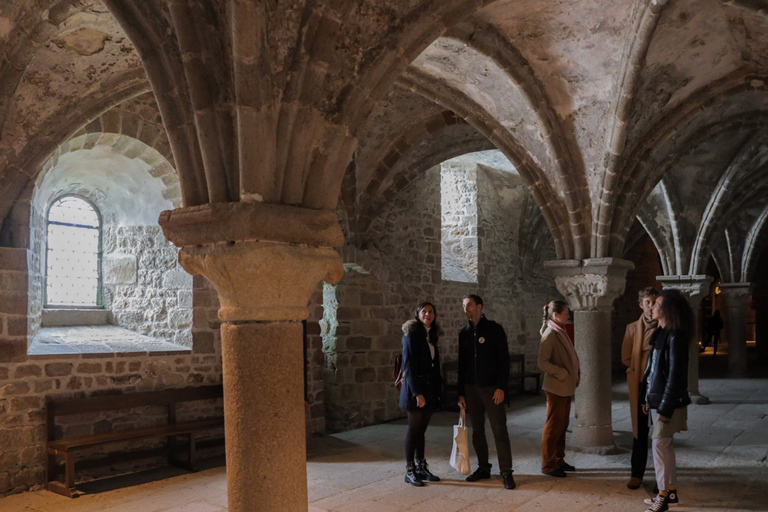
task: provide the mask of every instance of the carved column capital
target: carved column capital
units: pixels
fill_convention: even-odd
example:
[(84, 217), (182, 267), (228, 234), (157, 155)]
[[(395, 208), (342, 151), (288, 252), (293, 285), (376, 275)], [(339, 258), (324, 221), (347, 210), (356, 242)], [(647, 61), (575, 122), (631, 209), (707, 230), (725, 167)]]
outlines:
[(343, 245), (343, 237), (334, 212), (315, 210), (291, 206), (256, 203), (217, 203), (163, 212), (160, 217), (160, 223), (167, 238), (180, 247), (179, 262), (189, 273), (206, 277), (217, 290), (220, 301), (219, 318), (226, 322), (255, 321), (291, 321), (302, 320), (308, 317), (307, 303), (320, 280), (335, 284), (343, 277), (344, 271), (341, 257), (333, 247)]
[(675, 289), (685, 294), (692, 309), (696, 311), (700, 304), (702, 299), (708, 295), (714, 278), (706, 275), (678, 275), (676, 276), (656, 276), (657, 280), (662, 283), (664, 289)]
[(194, 275), (200, 274), (207, 278), (217, 290), (221, 305), (218, 315), (222, 321), (285, 321), (302, 320), (308, 317), (307, 303), (320, 280), (335, 284), (343, 277), (344, 271), (340, 255), (333, 249), (265, 242), (248, 241), (231, 244), (217, 244), (184, 248), (179, 252), (179, 260), (184, 269)]
[(611, 308), (613, 300), (624, 292), (626, 281), (626, 272), (635, 267), (632, 262), (615, 258), (594, 258), (582, 260), (558, 260), (545, 262), (544, 265), (554, 277), (555, 285), (568, 302), (571, 309), (575, 311), (592, 311)]
[(727, 301), (735, 301), (734, 303), (747, 299), (752, 293), (752, 283), (721, 283), (719, 286), (721, 293), (723, 294)]

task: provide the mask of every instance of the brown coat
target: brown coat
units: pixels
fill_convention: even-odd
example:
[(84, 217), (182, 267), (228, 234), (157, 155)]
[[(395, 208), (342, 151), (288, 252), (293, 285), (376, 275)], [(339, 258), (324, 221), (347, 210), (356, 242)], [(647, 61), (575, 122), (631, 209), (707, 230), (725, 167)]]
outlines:
[(542, 386), (542, 390), (564, 397), (573, 396), (578, 385), (580, 376), (574, 367), (567, 345), (571, 343), (566, 337), (548, 327), (543, 333), (538, 358), (538, 366), (545, 373)]
[(626, 371), (627, 377), (631, 416), (634, 437), (638, 438), (638, 404), (640, 383), (644, 375), (647, 357), (643, 357), (643, 343), (645, 332), (645, 327), (641, 316), (638, 320), (628, 325), (626, 329), (621, 352), (621, 359), (623, 364), (628, 367)]

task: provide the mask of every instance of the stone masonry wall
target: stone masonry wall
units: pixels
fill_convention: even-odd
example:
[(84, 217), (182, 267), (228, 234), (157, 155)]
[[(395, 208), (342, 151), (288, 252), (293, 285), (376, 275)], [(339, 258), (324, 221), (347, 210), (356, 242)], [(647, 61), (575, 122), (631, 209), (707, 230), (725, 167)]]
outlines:
[[(478, 253), (478, 284), (443, 281), (441, 269), (441, 182), (440, 167), (431, 169), (407, 186), (373, 224), (369, 232), (380, 234), (365, 251), (347, 246), (343, 253), (347, 271), (341, 282), (314, 297), (311, 321), (321, 341), (324, 354), (323, 376), (326, 387), (323, 391), (327, 431), (337, 431), (388, 420), (404, 415), (397, 407), (398, 396), (391, 379), (391, 364), (393, 356), (401, 351), (402, 324), (413, 315), (416, 304), (424, 300), (433, 301), (438, 313), (437, 320), (444, 332), (439, 343), (443, 361), (457, 358), (457, 332), (467, 323), (461, 307), (461, 298), (468, 293), (479, 293), (486, 301), (486, 317), (500, 322), (508, 333), (510, 353), (526, 353), (527, 369), (534, 370), (538, 349), (541, 308), (546, 301), (559, 296), (551, 280), (534, 270), (523, 273), (517, 257), (516, 227), (510, 224), (505, 208), (514, 207), (514, 203), (502, 200), (498, 187), (515, 187), (496, 171), (483, 169), (477, 171)], [(323, 319), (324, 310), (317, 304), (321, 299), (333, 309), (334, 322)], [(317, 364), (318, 357), (312, 357), (312, 363)]]
[(477, 283), (478, 263), (478, 207), (476, 199), (478, 194), (477, 185), (477, 166), (471, 163), (441, 164), (441, 271), (443, 280), (471, 283)]
[(103, 270), (105, 297), (105, 307), (112, 309), (115, 324), (137, 332), (188, 347), (192, 345), (191, 325), (192, 321), (192, 277), (180, 267), (177, 261), (177, 248), (166, 240), (159, 226), (109, 226), (103, 232)]
[[(83, 397), (111, 393), (125, 393), (221, 383), (222, 375), (217, 293), (202, 277), (193, 279), (191, 349), (189, 353), (120, 354), (27, 357), (27, 330), (26, 321), (27, 299), (27, 249), (0, 248), (0, 334), (0, 457), (0, 495), (38, 488), (45, 483), (45, 402), (47, 398)], [(71, 435), (103, 428), (108, 424), (151, 420), (156, 411), (141, 411), (135, 410), (98, 419), (84, 416), (69, 416), (59, 431)], [(120, 468), (96, 468), (78, 473), (81, 477), (100, 476), (116, 471), (140, 469), (163, 462), (166, 458), (162, 456), (151, 460), (139, 460)], [(207, 414), (222, 407), (220, 402), (191, 405), (183, 414)], [(150, 440), (142, 446), (157, 444), (157, 440)], [(127, 447), (115, 446), (115, 450)]]

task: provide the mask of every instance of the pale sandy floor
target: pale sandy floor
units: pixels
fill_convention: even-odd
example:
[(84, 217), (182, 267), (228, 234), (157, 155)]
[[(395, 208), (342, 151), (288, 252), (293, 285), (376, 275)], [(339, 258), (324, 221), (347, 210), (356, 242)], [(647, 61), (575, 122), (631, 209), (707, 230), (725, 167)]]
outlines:
[[(402, 439), (405, 428), (400, 421), (311, 440), (307, 463), (310, 511), (441, 512), (468, 511), (593, 511), (645, 511), (642, 499), (650, 495), (653, 485), (652, 467), (646, 475), (645, 487), (632, 492), (625, 487), (629, 467), (630, 426), (624, 384), (614, 385), (613, 415), (615, 440), (622, 452), (608, 457), (570, 452), (568, 459), (579, 471), (565, 479), (556, 479), (539, 474), (539, 442), (544, 413), (543, 397), (516, 396), (508, 413), (508, 426), (511, 433), (517, 490), (503, 490), (499, 477), (470, 485), (448, 466), (451, 426), (457, 415), (451, 412), (437, 413), (429, 430), (427, 453), (433, 472), (443, 477), (443, 481), (418, 489), (403, 483)], [(714, 403), (704, 406), (692, 406), (689, 413), (689, 431), (676, 436), (681, 505), (673, 510), (735, 511), (768, 509), (768, 379), (704, 379), (699, 387)], [(92, 492), (72, 500), (44, 491), (30, 492), (0, 499), (0, 512), (32, 511), (36, 512), (103, 511), (126, 512), (219, 512), (227, 508), (225, 468), (216, 467), (193, 474), (179, 474), (155, 481), (133, 485), (129, 480), (116, 489)]]

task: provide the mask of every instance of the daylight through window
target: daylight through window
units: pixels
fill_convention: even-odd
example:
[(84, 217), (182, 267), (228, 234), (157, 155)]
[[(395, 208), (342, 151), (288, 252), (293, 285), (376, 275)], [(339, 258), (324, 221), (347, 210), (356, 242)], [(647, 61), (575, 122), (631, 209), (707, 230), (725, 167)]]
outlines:
[(100, 242), (100, 221), (98, 213), (92, 205), (84, 199), (72, 196), (66, 196), (58, 199), (51, 205), (48, 216), (46, 274), (46, 306), (69, 306), (92, 307), (100, 305), (99, 283), (100, 279), (100, 264), (99, 260)]

